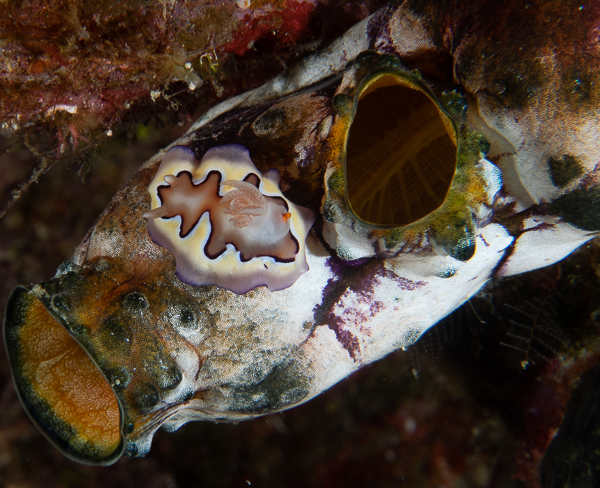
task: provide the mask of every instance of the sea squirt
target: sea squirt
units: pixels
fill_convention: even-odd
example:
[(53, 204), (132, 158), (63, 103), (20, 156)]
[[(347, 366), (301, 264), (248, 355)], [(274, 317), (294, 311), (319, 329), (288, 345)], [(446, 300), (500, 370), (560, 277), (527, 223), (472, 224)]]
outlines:
[[(433, 2), (394, 2), (356, 26), (326, 50), (313, 55), (265, 85), (211, 108), (168, 150), (151, 158), (116, 196), (67, 263), (62, 265), (54, 278), (40, 284), (16, 288), (7, 303), (3, 332), (16, 390), (32, 419), (62, 452), (81, 463), (111, 464), (123, 454), (143, 457), (149, 450), (153, 435), (160, 426), (172, 431), (191, 420), (237, 421), (287, 409), (309, 400), (350, 374), (393, 351), (411, 346), (425, 331), (477, 293), (487, 281), (552, 264), (597, 235), (600, 228), (600, 182), (597, 134), (600, 94), (591, 74), (597, 72), (600, 52), (588, 43), (598, 23), (579, 9), (564, 17), (555, 5), (527, 10), (542, 17), (525, 30), (521, 24), (500, 24), (505, 44), (490, 29), (489, 18), (520, 18), (517, 5), (487, 1), (453, 4)], [(583, 64), (590, 63), (590, 89), (581, 101), (572, 86)], [(556, 42), (546, 32), (550, 21), (563, 36), (582, 44), (575, 49)], [(530, 43), (524, 45), (519, 33), (526, 32)]]
[(289, 287), (308, 269), (305, 248), (306, 236), (314, 221), (314, 213), (309, 209), (295, 205), (285, 198), (279, 188), (279, 172), (272, 169), (263, 175), (252, 162), (248, 150), (237, 144), (209, 148), (198, 165), (193, 151), (184, 146), (175, 146), (167, 152), (149, 188), (152, 199), (152, 210), (144, 214), (148, 221), (148, 230), (154, 242), (174, 252), (177, 264), (176, 274), (183, 282), (193, 285), (216, 285), (240, 294), (262, 285), (273, 291)]

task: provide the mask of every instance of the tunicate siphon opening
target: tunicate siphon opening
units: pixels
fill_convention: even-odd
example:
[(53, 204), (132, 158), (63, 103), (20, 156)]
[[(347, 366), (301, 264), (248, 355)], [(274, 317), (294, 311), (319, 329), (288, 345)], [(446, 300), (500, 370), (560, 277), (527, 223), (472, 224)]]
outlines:
[(27, 412), (37, 426), (63, 453), (72, 459), (87, 464), (112, 464), (121, 454), (123, 447), (121, 432), (121, 414), (118, 401), (108, 382), (82, 347), (48, 311), (40, 300), (28, 293), (26, 289), (18, 286), (9, 299), (4, 325), (5, 342), (16, 388)]
[(455, 172), (457, 155), (456, 133), (452, 122), (441, 110), (433, 99), (409, 79), (393, 74), (381, 74), (367, 82), (360, 93), (355, 115), (348, 136), (346, 151), (346, 170), (347, 194), (352, 209), (359, 218), (369, 223), (385, 226), (406, 226), (426, 216), (441, 206), (449, 190)]

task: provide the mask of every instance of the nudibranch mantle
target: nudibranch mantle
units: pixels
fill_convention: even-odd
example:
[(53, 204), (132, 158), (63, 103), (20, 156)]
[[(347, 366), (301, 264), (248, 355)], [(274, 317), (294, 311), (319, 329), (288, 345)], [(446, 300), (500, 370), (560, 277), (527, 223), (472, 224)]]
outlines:
[(306, 237), (315, 219), (313, 211), (294, 204), (285, 198), (279, 188), (279, 173), (275, 169), (262, 174), (252, 162), (248, 150), (240, 145), (232, 144), (208, 149), (199, 164), (192, 150), (184, 146), (175, 146), (168, 151), (148, 189), (152, 199), (151, 211), (147, 213), (149, 234), (155, 243), (170, 250), (175, 256), (177, 265), (176, 274), (183, 282), (193, 285), (215, 285), (242, 294), (264, 284), (271, 292), (290, 287), (308, 268), (305, 247)]

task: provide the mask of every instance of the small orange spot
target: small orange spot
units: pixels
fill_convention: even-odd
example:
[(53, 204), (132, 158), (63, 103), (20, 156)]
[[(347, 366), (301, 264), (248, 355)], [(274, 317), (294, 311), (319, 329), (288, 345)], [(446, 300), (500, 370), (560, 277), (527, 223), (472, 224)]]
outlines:
[(292, 215), (290, 212), (286, 212), (283, 216), (286, 221), (290, 219)]
[(46, 64), (43, 60), (39, 59), (38, 59), (31, 64), (29, 68), (29, 72), (34, 75), (42, 73), (46, 68)]

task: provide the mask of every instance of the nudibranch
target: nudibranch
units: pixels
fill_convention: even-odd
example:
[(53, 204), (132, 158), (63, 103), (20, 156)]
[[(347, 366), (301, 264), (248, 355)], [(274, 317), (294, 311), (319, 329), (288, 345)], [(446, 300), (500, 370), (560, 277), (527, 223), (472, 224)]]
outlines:
[(306, 237), (314, 221), (314, 213), (309, 209), (295, 205), (285, 198), (279, 189), (279, 171), (269, 170), (263, 175), (253, 163), (247, 150), (238, 144), (209, 148), (198, 165), (193, 151), (183, 146), (175, 146), (167, 152), (149, 188), (152, 199), (152, 210), (143, 215), (148, 219), (149, 232), (154, 242), (174, 252), (177, 264), (176, 274), (184, 282), (193, 285), (216, 285), (240, 294), (262, 285), (273, 291), (289, 287), (308, 269), (305, 248)]
[[(47, 282), (15, 289), (7, 303), (3, 331), (14, 382), (25, 409), (50, 440), (70, 458), (92, 464), (110, 464), (121, 456), (145, 456), (158, 427), (174, 430), (191, 420), (236, 421), (290, 408), (311, 399), (356, 370), (397, 349), (409, 347), (425, 331), (465, 302), (492, 278), (512, 275), (556, 262), (600, 232), (600, 153), (598, 142), (600, 95), (600, 48), (595, 42), (599, 16), (575, 9), (563, 15), (561, 2), (521, 7), (519, 2), (463, 1), (457, 16), (455, 3), (427, 0), (418, 2), (394, 2), (350, 30), (338, 41), (257, 89), (218, 104), (201, 117), (170, 149), (150, 159), (115, 197), (68, 262)], [(525, 13), (536, 20), (526, 26), (502, 22), (490, 32), (491, 19), (518, 19)], [(562, 43), (554, 44), (546, 26), (553, 24)]]

